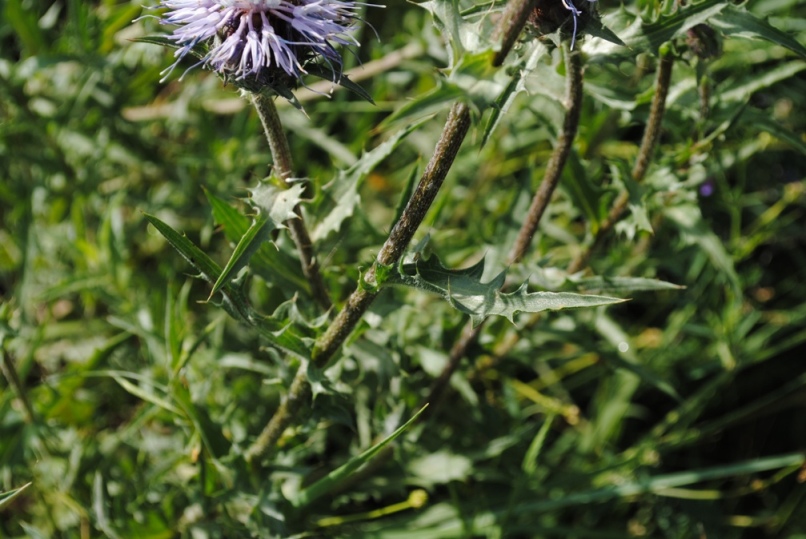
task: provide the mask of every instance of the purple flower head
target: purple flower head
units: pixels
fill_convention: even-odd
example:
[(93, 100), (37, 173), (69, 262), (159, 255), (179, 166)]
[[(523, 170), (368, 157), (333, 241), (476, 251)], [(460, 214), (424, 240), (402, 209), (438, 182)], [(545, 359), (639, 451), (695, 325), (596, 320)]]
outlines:
[(296, 82), (306, 70), (304, 65), (320, 56), (330, 67), (335, 79), (341, 71), (341, 58), (334, 45), (359, 45), (347, 33), (357, 18), (357, 10), (365, 4), (338, 0), (162, 0), (159, 6), (169, 9), (160, 19), (160, 23), (178, 26), (168, 38), (177, 44), (176, 61), (162, 73), (165, 79), (188, 53), (198, 54), (199, 46), (203, 47), (200, 63), (243, 86), (259, 86), (263, 82)]

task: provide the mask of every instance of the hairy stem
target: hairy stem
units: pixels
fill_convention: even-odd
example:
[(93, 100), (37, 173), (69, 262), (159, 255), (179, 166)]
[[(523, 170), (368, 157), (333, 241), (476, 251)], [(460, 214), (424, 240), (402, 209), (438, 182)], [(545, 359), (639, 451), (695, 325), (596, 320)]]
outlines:
[[(562, 128), (555, 147), (545, 169), (543, 180), (534, 195), (529, 209), (508, 257), (508, 265), (519, 262), (527, 252), (535, 232), (543, 216), (554, 191), (557, 187), (576, 135), (581, 113), (583, 90), (582, 62), (580, 54), (570, 50), (568, 44), (563, 42), (563, 50), (566, 66), (565, 104), (567, 109)], [(434, 415), (439, 409), (443, 394), (453, 374), (467, 354), (468, 349), (476, 342), (484, 323), (474, 327), (469, 322), (464, 329), (462, 335), (452, 348), (447, 363), (439, 376), (432, 384), (425, 402), (430, 404), (426, 414)]]
[[(288, 142), (277, 112), (273, 96), (255, 92), (252, 96), (253, 102), (262, 123), (272, 154), (276, 173), (285, 183), (293, 177), (293, 162)], [(313, 245), (299, 204), (294, 210), (298, 217), (294, 219), (290, 219), (285, 223), (289, 228), (290, 234), (299, 254), (303, 273), (310, 286), (313, 299), (326, 311), (333, 307), (313, 251)]]
[(533, 198), (525, 220), (507, 259), (509, 265), (519, 262), (526, 253), (539, 223), (559, 182), (568, 157), (571, 151), (576, 134), (580, 118), (583, 93), (582, 60), (579, 53), (573, 52), (569, 49), (566, 42), (563, 47), (567, 71), (565, 97), (567, 111), (564, 119), (563, 126), (552, 154), (545, 169), (543, 180)]
[[(632, 179), (636, 182), (641, 182), (645, 177), (660, 135), (662, 122), (664, 116), (674, 60), (670, 51), (662, 49), (656, 76), (655, 91), (651, 105), (650, 112), (637, 157), (631, 173)], [(629, 195), (626, 191), (619, 194), (604, 221), (600, 225), (591, 244), (572, 260), (567, 269), (568, 273), (575, 273), (587, 267), (593, 254), (601, 245), (624, 214), (629, 204)]]
[[(662, 50), (656, 76), (655, 93), (651, 104), (650, 113), (637, 158), (631, 173), (633, 180), (639, 182), (644, 179), (660, 134), (661, 126), (666, 106), (666, 101), (670, 84), (673, 64), (673, 58), (669, 50)], [(577, 273), (587, 267), (593, 254), (603, 242), (624, 214), (629, 204), (629, 195), (626, 191), (619, 194), (611, 207), (605, 220), (601, 223), (592, 243), (585, 250), (572, 260), (565, 271), (570, 274)], [(511, 333), (495, 348), (495, 358), (501, 358), (508, 354), (519, 340), (519, 334)], [(540, 319), (540, 315), (534, 315), (525, 323), (524, 330), (533, 327)]]
[[(363, 278), (369, 286), (359, 286), (348, 299), (344, 306), (325, 332), (316, 342), (311, 359), (311, 367), (323, 369), (339, 349), (378, 294), (378, 289), (372, 286), (376, 281), (376, 273), (379, 266), (395, 265), (408, 246), (440, 189), (470, 127), (470, 109), (465, 103), (457, 103), (452, 107), (434, 153), (406, 207), (382, 247), (373, 265)], [(249, 449), (246, 454), (247, 461), (255, 462), (272, 450), (283, 431), (290, 425), (302, 408), (309, 404), (311, 391), (307, 378), (306, 366), (302, 366), (296, 374), (288, 395), (254, 444)]]
[(496, 53), (493, 60), (493, 66), (497, 67), (501, 66), (520, 34), (530, 14), (533, 10), (537, 0), (514, 0), (507, 3), (505, 9), (493, 35), (493, 41), (501, 40), (500, 48)]

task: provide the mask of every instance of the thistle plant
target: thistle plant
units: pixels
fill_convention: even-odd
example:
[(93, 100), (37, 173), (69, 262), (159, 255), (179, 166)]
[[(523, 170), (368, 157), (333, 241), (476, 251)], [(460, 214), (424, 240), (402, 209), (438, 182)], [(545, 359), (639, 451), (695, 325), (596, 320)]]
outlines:
[(341, 0), (163, 0), (141, 15), (141, 5), (70, 3), (28, 14), (10, 1), (0, 28), (15, 53), (0, 52), (0, 171), (7, 180), (0, 189), (0, 373), (8, 390), (0, 393), (0, 536), (219, 537), (464, 537), (577, 536), (740, 537), (749, 528), (781, 537), (802, 531), (804, 440), (797, 400), (806, 383), (796, 352), (805, 340), (800, 218), (804, 211), (802, 85), (806, 32), (791, 21), (806, 13), (797, 1), (761, 2), (642, 0), (620, 7), (591, 0), (432, 1), (384, 6)]
[(349, 29), (356, 18), (356, 12), (363, 4), (351, 2), (312, 0), (293, 2), (286, 0), (166, 0), (159, 5), (169, 10), (159, 19), (162, 24), (178, 26), (168, 38), (177, 43), (176, 62), (166, 70), (165, 76), (169, 75), (180, 62), (202, 44), (208, 49), (199, 62), (222, 74), (240, 81), (252, 78), (255, 82), (277, 80), (286, 77), (297, 78), (306, 71), (303, 66), (313, 58), (323, 57), (334, 69), (334, 73), (340, 70), (342, 60), (334, 45), (358, 44), (347, 39)]

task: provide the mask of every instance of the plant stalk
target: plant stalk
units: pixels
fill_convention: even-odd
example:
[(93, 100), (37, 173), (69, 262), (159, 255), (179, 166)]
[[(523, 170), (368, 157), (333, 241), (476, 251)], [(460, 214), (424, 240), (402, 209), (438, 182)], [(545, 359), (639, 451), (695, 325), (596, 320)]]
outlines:
[[(645, 177), (660, 135), (662, 123), (666, 108), (666, 102), (670, 85), (674, 60), (671, 51), (662, 48), (656, 76), (655, 91), (651, 105), (650, 112), (637, 157), (631, 172), (632, 180), (639, 184)], [(568, 274), (576, 273), (587, 267), (593, 254), (601, 245), (624, 214), (629, 204), (629, 195), (625, 190), (617, 198), (604, 221), (600, 225), (591, 244), (572, 260), (567, 269)]]
[(508, 265), (519, 262), (526, 253), (531, 243), (533, 236), (558, 184), (572, 147), (577, 131), (581, 113), (583, 90), (582, 61), (579, 53), (571, 51), (566, 41), (562, 43), (567, 73), (566, 77), (565, 104), (567, 109), (562, 128), (555, 147), (545, 169), (543, 180), (533, 198), (525, 220), (508, 257)]
[[(310, 364), (312, 368), (323, 369), (332, 358), (358, 323), (379, 292), (376, 276), (378, 266), (387, 267), (396, 264), (407, 248), (439, 191), (470, 127), (470, 113), (468, 105), (459, 102), (452, 107), (433, 155), (408, 203), (377, 256), (374, 264), (364, 276), (365, 285), (360, 285), (351, 295), (340, 312), (314, 346)], [(245, 456), (248, 462), (256, 462), (273, 450), (282, 433), (291, 423), (302, 409), (310, 403), (311, 389), (307, 379), (307, 365), (302, 365), (296, 374), (288, 394), (258, 438), (247, 451)]]
[[(273, 158), (273, 165), (276, 173), (281, 179), (284, 186), (293, 178), (293, 161), (289, 145), (274, 102), (274, 97), (263, 93), (252, 93), (252, 99), (261, 121)], [(303, 273), (311, 288), (312, 297), (323, 310), (327, 311), (332, 307), (332, 303), (320, 271), (319, 266), (314, 254), (312, 242), (300, 206), (294, 208), (297, 218), (286, 221), (290, 234), (299, 254)]]
[[(558, 184), (575, 139), (581, 114), (583, 91), (582, 59), (580, 53), (571, 51), (567, 42), (563, 42), (563, 50), (566, 66), (565, 104), (567, 109), (562, 128), (551, 156), (546, 166), (543, 179), (534, 195), (529, 209), (508, 257), (508, 266), (520, 262), (530, 246), (533, 237)], [(439, 410), (443, 394), (451, 378), (472, 345), (477, 341), (484, 323), (474, 327), (469, 323), (465, 326), (462, 335), (452, 348), (447, 363), (438, 377), (433, 381), (425, 402), (430, 404), (426, 414), (433, 415)]]
[(534, 10), (537, 0), (514, 0), (507, 3), (501, 18), (492, 37), (493, 42), (501, 40), (500, 48), (496, 53), (492, 62), (494, 67), (501, 66), (520, 34), (531, 12)]
[[(663, 118), (666, 108), (666, 101), (668, 94), (674, 60), (670, 51), (662, 49), (656, 76), (655, 91), (651, 105), (650, 113), (639, 150), (638, 156), (631, 172), (632, 179), (637, 182), (641, 182), (645, 176), (659, 138)], [(585, 250), (572, 260), (566, 270), (569, 275), (581, 271), (587, 267), (593, 254), (603, 242), (624, 214), (629, 204), (629, 194), (625, 190), (616, 198), (605, 220), (601, 223), (592, 243)], [(511, 333), (495, 348), (495, 358), (501, 358), (508, 354), (519, 340), (519, 335)], [(525, 325), (524, 330), (533, 327), (540, 320), (540, 314), (531, 316)]]

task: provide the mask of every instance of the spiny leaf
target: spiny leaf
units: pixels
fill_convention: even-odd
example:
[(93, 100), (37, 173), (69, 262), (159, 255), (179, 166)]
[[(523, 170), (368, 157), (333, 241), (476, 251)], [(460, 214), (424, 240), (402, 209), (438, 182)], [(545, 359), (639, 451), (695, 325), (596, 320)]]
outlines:
[(282, 222), (297, 217), (293, 209), (299, 204), (304, 186), (296, 183), (287, 189), (282, 189), (262, 182), (257, 188), (252, 191), (250, 202), (258, 211), (250, 227), (242, 237), (222, 272), (216, 281), (210, 293), (210, 297), (220, 290), (224, 283), (228, 281), (248, 263), (250, 259), (274, 230), (283, 226)]
[[(299, 271), (299, 261), (275, 247), (270, 243), (264, 242), (250, 260), (250, 268), (263, 277), (266, 281), (289, 290), (307, 290), (309, 285)], [(207, 198), (211, 205), (215, 222), (222, 226), (227, 238), (234, 243), (238, 242), (248, 229), (250, 225), (250, 219), (235, 208), (222, 199), (205, 190)]]
[(806, 59), (806, 48), (794, 38), (772, 26), (767, 22), (756, 17), (745, 9), (728, 5), (722, 12), (708, 21), (725, 35), (734, 35), (749, 38), (760, 38), (787, 48)]
[(493, 315), (503, 316), (514, 323), (514, 315), (521, 312), (535, 313), (547, 310), (558, 310), (566, 308), (591, 307), (619, 303), (625, 300), (610, 297), (550, 292), (528, 292), (525, 283), (513, 293), (505, 293), (500, 291), (505, 281), (505, 271), (486, 283), (480, 282), (484, 271), (484, 260), (468, 268), (456, 270), (444, 267), (435, 255), (427, 259), (420, 259), (413, 263), (400, 265), (399, 269), (388, 277), (387, 284), (408, 286), (439, 294), (458, 310), (470, 316), (473, 324), (478, 325), (487, 317)]
[[(689, 29), (699, 24), (705, 23), (710, 18), (718, 14), (726, 7), (727, 3), (722, 0), (706, 0), (700, 3), (687, 5), (670, 15), (663, 15), (653, 22), (648, 22), (640, 17), (635, 17), (631, 23), (627, 22), (628, 14), (623, 10), (612, 16), (604, 18), (620, 37), (627, 48), (612, 43), (594, 42), (585, 48), (589, 53), (598, 56), (631, 54), (630, 50), (657, 53), (661, 45), (684, 33)], [(626, 21), (628, 26), (619, 28)]]
[(525, 91), (525, 82), (535, 69), (537, 65), (538, 60), (548, 52), (547, 47), (542, 43), (535, 40), (534, 45), (531, 52), (524, 63), (517, 67), (517, 71), (492, 105), (492, 110), (484, 130), (481, 144), (482, 148), (487, 142), (503, 116), (510, 108), (518, 94)]

